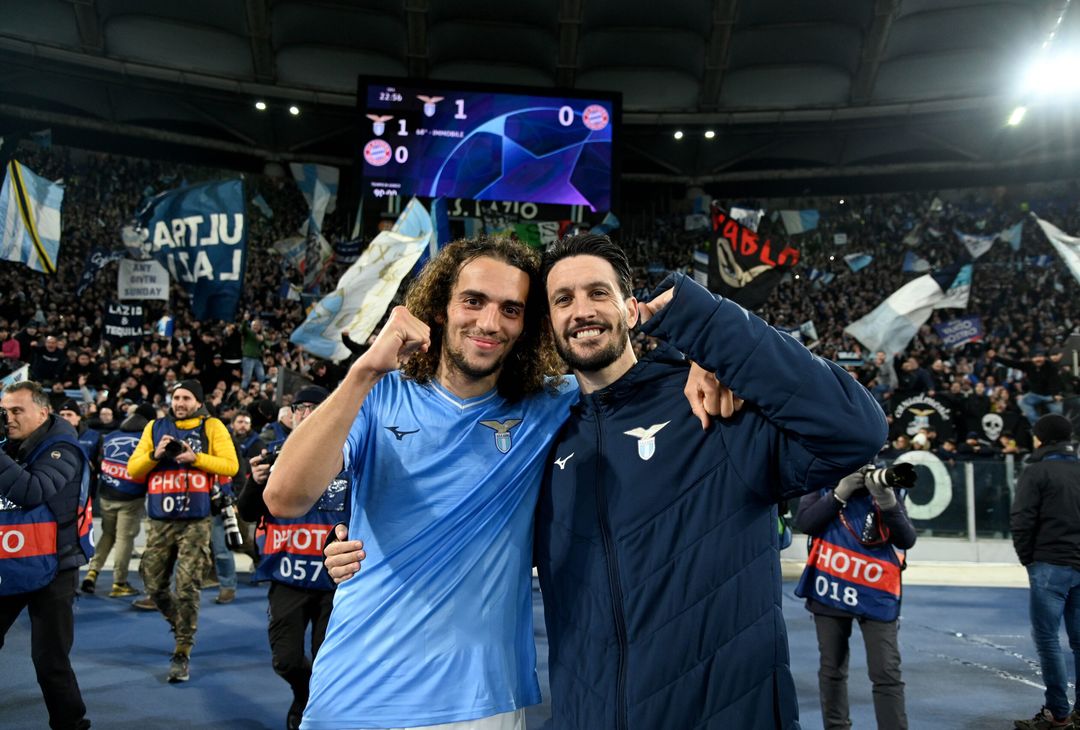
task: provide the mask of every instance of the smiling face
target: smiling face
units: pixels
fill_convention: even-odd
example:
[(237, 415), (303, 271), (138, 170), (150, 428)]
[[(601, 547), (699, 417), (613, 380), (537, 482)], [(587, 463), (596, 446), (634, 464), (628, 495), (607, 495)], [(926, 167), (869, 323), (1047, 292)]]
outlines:
[(548, 274), (546, 286), (550, 320), (556, 348), (566, 363), (577, 372), (594, 372), (602, 370), (627, 357), (629, 342), (628, 331), (637, 323), (637, 304), (634, 298), (623, 298), (615, 270), (609, 262), (597, 256), (579, 255), (558, 260)]
[(497, 378), (503, 363), (523, 331), (529, 284), (528, 275), (520, 269), (489, 257), (479, 257), (463, 264), (451, 292), (443, 324), (442, 348), (439, 369), (439, 379), (445, 384), (459, 374), (472, 381)]
[(0, 402), (8, 413), (8, 437), (17, 441), (25, 439), (46, 422), (49, 412), (47, 407), (35, 402), (32, 393), (28, 390), (19, 389), (12, 392), (5, 392)]
[(193, 393), (185, 388), (177, 388), (172, 395), (171, 409), (176, 419), (183, 420), (190, 417), (199, 409), (200, 405)]

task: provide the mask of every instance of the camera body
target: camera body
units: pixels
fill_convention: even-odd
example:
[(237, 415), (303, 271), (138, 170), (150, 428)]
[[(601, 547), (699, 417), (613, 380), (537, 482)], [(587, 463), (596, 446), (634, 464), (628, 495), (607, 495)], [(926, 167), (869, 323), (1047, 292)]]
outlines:
[(268, 451), (263, 457), (261, 463), (269, 467), (274, 464), (279, 455), (279, 451)]
[(8, 438), (8, 413), (5, 407), (0, 406), (0, 442), (6, 442)]
[(174, 460), (185, 452), (184, 445), (179, 440), (170, 440), (165, 446), (163, 450), (164, 456), (169, 459)]

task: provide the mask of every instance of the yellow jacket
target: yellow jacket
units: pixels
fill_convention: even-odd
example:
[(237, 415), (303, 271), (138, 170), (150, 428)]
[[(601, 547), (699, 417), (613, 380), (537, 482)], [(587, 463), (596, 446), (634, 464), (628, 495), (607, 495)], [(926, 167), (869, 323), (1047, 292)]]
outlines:
[[(239, 462), (232, 437), (225, 426), (219, 419), (200, 415), (175, 422), (177, 427), (184, 430), (196, 428), (201, 420), (205, 418), (205, 431), (208, 443), (208, 452), (198, 453), (191, 467), (210, 474), (231, 477), (235, 475), (239, 469)], [(159, 462), (153, 458), (155, 447), (152, 432), (154, 422), (150, 421), (145, 427), (138, 444), (127, 465), (128, 473), (132, 478), (137, 479), (147, 475)]]

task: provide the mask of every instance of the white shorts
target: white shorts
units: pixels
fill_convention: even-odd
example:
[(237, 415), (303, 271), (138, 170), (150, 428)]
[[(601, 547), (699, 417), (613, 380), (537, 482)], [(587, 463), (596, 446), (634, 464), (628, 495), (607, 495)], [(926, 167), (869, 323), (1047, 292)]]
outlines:
[(523, 708), (518, 710), (478, 719), (441, 724), (407, 728), (387, 728), (378, 730), (526, 730), (525, 715)]

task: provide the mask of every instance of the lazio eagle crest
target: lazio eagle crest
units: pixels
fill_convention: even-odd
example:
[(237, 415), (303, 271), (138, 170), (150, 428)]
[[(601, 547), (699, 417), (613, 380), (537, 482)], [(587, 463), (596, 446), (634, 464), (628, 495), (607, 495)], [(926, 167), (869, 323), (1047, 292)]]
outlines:
[(520, 419), (509, 419), (502, 422), (491, 420), (479, 421), (480, 424), (494, 430), (495, 445), (500, 452), (504, 454), (508, 452), (512, 445), (512, 439), (511, 430), (523, 421)]

